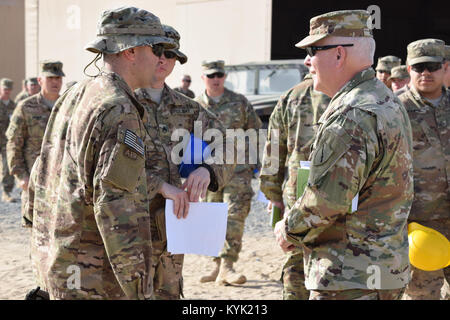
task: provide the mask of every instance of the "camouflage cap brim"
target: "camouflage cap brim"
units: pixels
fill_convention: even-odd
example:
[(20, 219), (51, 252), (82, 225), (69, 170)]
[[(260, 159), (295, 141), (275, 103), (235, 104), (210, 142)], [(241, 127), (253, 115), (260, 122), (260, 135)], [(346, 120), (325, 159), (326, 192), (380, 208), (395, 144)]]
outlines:
[(130, 48), (149, 45), (162, 44), (165, 48), (170, 49), (176, 48), (176, 44), (173, 39), (161, 36), (148, 36), (136, 35), (125, 34), (121, 35), (117, 35), (99, 36), (92, 42), (84, 48), (89, 51), (94, 53), (98, 53), (115, 54)]
[(42, 76), (47, 77), (65, 77), (65, 75), (63, 71), (43, 71), (39, 74)]
[(204, 70), (203, 73), (205, 75), (210, 75), (216, 73), (226, 73), (225, 70), (226, 69), (216, 68), (211, 68), (213, 69)]
[(177, 60), (181, 63), (179, 64), (183, 64), (187, 62), (188, 58), (186, 55), (177, 49), (171, 49), (167, 51), (171, 51), (174, 52), (177, 56)]
[(326, 34), (318, 34), (316, 35), (309, 35), (305, 38), (296, 44), (295, 47), (302, 48), (304, 48), (310, 46), (316, 42), (325, 38), (330, 35)]
[(441, 64), (444, 60), (443, 57), (437, 56), (431, 57), (433, 56), (423, 56), (415, 58), (414, 58), (407, 60), (408, 65), (412, 65), (420, 63), (429, 62), (441, 62)]

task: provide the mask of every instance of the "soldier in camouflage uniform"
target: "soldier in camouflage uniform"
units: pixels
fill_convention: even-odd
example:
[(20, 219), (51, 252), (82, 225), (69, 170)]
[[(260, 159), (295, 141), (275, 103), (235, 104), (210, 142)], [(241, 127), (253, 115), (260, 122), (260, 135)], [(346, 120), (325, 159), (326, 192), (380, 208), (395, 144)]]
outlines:
[(406, 65), (403, 65), (392, 68), (391, 73), (391, 77), (390, 75), (389, 79), (391, 82), (391, 87), (394, 93), (398, 96), (409, 89), (408, 85), (410, 81), (410, 77)]
[[(445, 237), (450, 238), (450, 100), (450, 91), (444, 87), (444, 75), (449, 67), (444, 58), (444, 41), (436, 39), (416, 40), (407, 46), (407, 56), (408, 70), (411, 76), (411, 89), (399, 97), (407, 111), (412, 125), (413, 143), (414, 198), (408, 222), (415, 222), (434, 229), (442, 233)], [(405, 292), (404, 298), (415, 300), (430, 299), (439, 300), (441, 296), (446, 299), (450, 298), (449, 283), (445, 279), (443, 270), (431, 271), (424, 271), (411, 266), (412, 278)], [(450, 267), (445, 268), (447, 275)]]
[[(301, 246), (304, 251), (305, 284), (307, 289), (311, 290), (310, 299), (399, 299), (409, 279), (408, 239), (406, 222), (413, 198), (412, 147), (411, 126), (406, 112), (398, 99), (382, 82), (376, 79), (372, 64), (375, 45), (371, 31), (367, 26), (367, 21), (370, 16), (366, 10), (344, 10), (325, 14), (312, 18), (310, 22), (310, 35), (295, 46), (308, 50), (315, 89), (323, 92), (333, 98), (318, 122), (319, 126), (310, 156), (311, 166), (308, 183), (303, 195), (276, 225), (274, 230), (278, 243), (285, 252)], [(352, 201), (359, 194), (359, 199), (356, 211), (352, 210)]]
[[(445, 74), (444, 81), (444, 86), (449, 89), (450, 89), (450, 68), (447, 68), (447, 70)], [(448, 63), (450, 60), (450, 45), (446, 45), (445, 48), (445, 58)]]
[[(297, 172), (299, 168), (300, 161), (308, 160), (311, 146), (317, 127), (317, 122), (329, 103), (330, 98), (324, 94), (313, 89), (313, 79), (309, 73), (301, 83), (291, 89), (281, 97), (269, 120), (268, 135), (264, 151), (263, 163), (260, 178), (260, 189), (271, 202), (270, 206), (275, 205), (283, 210), (285, 202), (288, 210), (296, 203)], [(308, 300), (310, 292), (306, 289), (303, 265), (303, 251), (299, 249), (288, 253), (283, 269), (282, 279), (283, 285), (283, 299), (288, 300)], [(279, 134), (278, 149), (278, 159), (272, 159), (278, 163), (278, 172), (266, 172), (271, 167), (272, 163), (269, 151), (278, 146), (273, 140), (272, 130), (278, 130)]]
[(182, 85), (179, 87), (174, 88), (174, 90), (179, 92), (193, 99), (195, 98), (195, 94), (191, 89), (190, 91), (189, 87), (191, 83), (191, 77), (188, 75), (184, 75), (182, 79)]
[[(228, 217), (225, 246), (219, 256), (214, 259), (215, 267), (211, 274), (200, 278), (201, 283), (215, 281), (221, 284), (241, 284), (246, 282), (246, 277), (235, 272), (232, 265), (237, 261), (242, 245), (242, 238), (244, 230), (245, 220), (249, 213), (253, 194), (251, 183), (253, 172), (257, 164), (237, 163), (233, 178), (223, 189), (216, 192), (208, 192), (206, 202), (228, 202)], [(202, 62), (203, 72), (202, 78), (207, 89), (200, 95), (196, 99), (202, 106), (216, 115), (222, 122), (226, 129), (239, 129), (244, 130), (261, 128), (262, 123), (252, 106), (244, 96), (229, 90), (224, 87), (226, 77), (223, 60), (218, 61)], [(246, 160), (250, 152), (250, 147), (245, 149)], [(237, 140), (245, 142), (245, 138)]]
[(16, 104), (16, 105), (22, 100), (28, 97), (29, 96), (27, 90), (27, 83), (28, 79), (23, 79), (22, 82), (22, 89), (16, 96), (14, 100), (14, 101)]
[[(188, 59), (179, 49), (180, 34), (170, 26), (163, 25), (166, 36), (172, 38), (177, 45), (176, 49), (165, 50), (151, 83), (151, 87), (138, 89), (135, 92), (138, 99), (149, 114), (148, 121), (144, 123), (147, 131), (152, 133), (146, 144), (147, 157), (146, 161), (147, 179), (149, 186), (151, 229), (153, 253), (152, 267), (155, 299), (179, 299), (182, 294), (183, 281), (182, 280), (183, 254), (170, 254), (167, 250), (167, 243), (165, 223), (165, 198), (176, 200), (164, 189), (173, 189), (172, 193), (185, 194), (185, 201), (196, 201), (193, 189), (187, 191), (193, 194), (191, 198), (184, 192), (178, 167), (172, 158), (172, 152), (176, 146), (171, 137), (176, 130), (184, 130), (189, 133), (194, 132), (195, 121), (203, 133), (210, 128), (218, 129), (225, 135), (225, 130), (218, 119), (211, 113), (192, 100), (170, 88), (164, 81), (171, 74), (177, 60), (183, 65)], [(194, 176), (202, 170), (207, 170), (209, 178), (201, 182), (205, 187), (199, 193), (206, 193), (206, 187), (213, 191), (223, 187), (224, 183), (231, 177), (234, 165), (210, 165), (202, 164), (203, 167), (191, 172), (185, 185), (189, 185)]]
[(396, 67), (401, 65), (401, 59), (395, 56), (390, 55), (392, 56), (387, 56), (379, 58), (378, 61), (376, 68), (376, 77), (381, 81), (389, 88), (391, 89), (392, 81), (388, 78), (391, 76), (391, 72), (392, 68)]
[[(10, 172), (17, 179), (19, 186), (23, 189), (22, 196), (22, 214), (26, 213), (24, 207), (27, 202), (27, 188), (31, 169), (40, 152), (42, 141), (51, 110), (55, 102), (59, 97), (59, 92), (62, 85), (62, 78), (64, 74), (62, 70), (62, 62), (47, 60), (41, 62), (41, 73), (39, 79), (41, 90), (39, 93), (22, 100), (14, 111), (12, 115), (10, 123), (6, 132), (7, 142), (7, 152), (8, 164)], [(24, 218), (23, 223), (25, 227), (31, 222)]]
[(10, 100), (10, 95), (13, 88), (13, 81), (10, 79), (4, 78), (0, 80), (0, 151), (1, 159), (0, 163), (1, 167), (1, 173), (2, 177), (1, 180), (3, 187), (2, 197), (2, 201), (7, 202), (13, 202), (16, 200), (11, 197), (11, 193), (14, 187), (14, 178), (9, 172), (7, 163), (6, 148), (6, 138), (5, 133), (8, 127), (11, 115), (15, 109), (16, 105), (13, 101)]
[(123, 7), (103, 12), (98, 27), (97, 38), (85, 48), (104, 57), (105, 68), (95, 77), (84, 80), (65, 92), (52, 111), (42, 146), (42, 152), (33, 168), (30, 187), (30, 207), (33, 226), (31, 251), (32, 263), (40, 287), (48, 291), (51, 299), (151, 299), (153, 295), (151, 272), (151, 253), (150, 216), (148, 210), (147, 182), (145, 170), (145, 141), (148, 137), (144, 123), (147, 113), (135, 98), (132, 90), (146, 85), (155, 70), (165, 45), (173, 47), (173, 41), (165, 37), (159, 18), (147, 11), (132, 7)]

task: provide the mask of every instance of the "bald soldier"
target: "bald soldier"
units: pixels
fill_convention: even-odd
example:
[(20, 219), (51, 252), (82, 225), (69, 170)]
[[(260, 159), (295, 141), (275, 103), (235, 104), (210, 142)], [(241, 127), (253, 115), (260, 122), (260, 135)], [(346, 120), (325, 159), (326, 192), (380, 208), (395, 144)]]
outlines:
[[(285, 207), (288, 211), (296, 202), (297, 172), (300, 166), (300, 161), (308, 160), (312, 143), (317, 129), (317, 122), (329, 103), (330, 98), (324, 94), (314, 90), (312, 76), (308, 73), (301, 83), (287, 91), (279, 100), (269, 119), (268, 136), (266, 141), (260, 178), (260, 189), (270, 201), (269, 210), (274, 205), (283, 211)], [(305, 278), (303, 264), (303, 249), (298, 249), (288, 253), (282, 270), (283, 296), (284, 300), (308, 300), (309, 292), (305, 286)], [(271, 151), (278, 147), (278, 159), (272, 157)], [(271, 173), (270, 168), (276, 161), (278, 170)], [(305, 59), (305, 65), (310, 68), (309, 59)], [(278, 139), (273, 134), (273, 130), (278, 130)]]
[(8, 127), (10, 120), (11, 115), (15, 109), (16, 105), (11, 99), (11, 92), (13, 89), (13, 80), (6, 78), (0, 79), (0, 137), (1, 173), (2, 177), (1, 180), (3, 189), (2, 196), (2, 201), (7, 202), (13, 202), (16, 200), (10, 195), (14, 187), (14, 177), (10, 174), (7, 162), (6, 149), (6, 138), (5, 133)]
[[(172, 89), (165, 82), (166, 78), (172, 73), (177, 59), (181, 65), (187, 62), (187, 56), (179, 50), (180, 35), (172, 26), (162, 25), (167, 37), (172, 38), (178, 46), (174, 49), (168, 49), (164, 51), (149, 87), (136, 90), (136, 95), (149, 114), (148, 120), (145, 124), (148, 130), (155, 133), (146, 144), (148, 157), (146, 166), (148, 183), (154, 185), (156, 179), (159, 189), (149, 189), (153, 253), (154, 289), (156, 299), (179, 299), (182, 294), (183, 285), (182, 274), (184, 255), (167, 253), (167, 244), (165, 222), (165, 199), (171, 199), (175, 201), (175, 208), (180, 208), (179, 215), (184, 217), (188, 216), (189, 201), (197, 203), (199, 196), (205, 197), (207, 190), (216, 191), (224, 186), (231, 176), (233, 172), (234, 165), (202, 164), (190, 173), (186, 182), (182, 185), (180, 172), (172, 154), (177, 144), (171, 137), (178, 132), (192, 133), (200, 129), (203, 133), (210, 129), (218, 129), (225, 137), (225, 130), (220, 122), (212, 113), (205, 109), (201, 105)], [(225, 138), (223, 148), (226, 148)], [(183, 192), (187, 186), (188, 192)]]
[[(415, 222), (438, 231), (450, 240), (450, 92), (444, 85), (445, 74), (449, 68), (448, 63), (445, 59), (445, 52), (444, 41), (437, 39), (422, 39), (410, 43), (407, 47), (407, 58), (408, 70), (411, 76), (411, 89), (399, 96), (408, 113), (412, 125), (413, 143), (414, 198), (408, 222)], [(429, 300), (450, 299), (450, 292), (448, 280), (449, 267), (445, 268), (447, 275), (446, 281), (443, 269), (432, 271), (423, 271), (411, 265), (412, 277), (403, 298), (410, 300)]]
[[(249, 214), (253, 192), (251, 185), (251, 181), (256, 164), (248, 163), (251, 150), (252, 139), (249, 139), (249, 145), (245, 142), (245, 138), (241, 139), (237, 138), (239, 142), (245, 143), (245, 163), (237, 163), (233, 177), (223, 189), (215, 192), (207, 191), (206, 202), (226, 202), (228, 206), (228, 218), (225, 244), (219, 256), (213, 259), (214, 268), (209, 275), (201, 277), (200, 282), (216, 282), (223, 285), (236, 284), (242, 284), (246, 282), (245, 275), (237, 273), (232, 266), (237, 260), (242, 247), (242, 239), (246, 218)], [(252, 132), (257, 135), (257, 130), (261, 128), (262, 123), (252, 106), (244, 96), (229, 90), (224, 87), (226, 76), (223, 59), (215, 61), (204, 61), (202, 65), (203, 71), (202, 78), (206, 88), (204, 92), (196, 98), (196, 101), (219, 118), (227, 132), (239, 134), (240, 130)], [(239, 161), (236, 156), (235, 162)]]
[(41, 88), (40, 92), (21, 101), (12, 115), (10, 123), (6, 132), (7, 141), (7, 154), (9, 170), (16, 179), (20, 188), (22, 188), (22, 204), (23, 226), (29, 226), (31, 222), (24, 216), (25, 212), (24, 206), (27, 202), (27, 190), (31, 168), (40, 153), (42, 141), (48, 120), (55, 101), (59, 98), (59, 93), (62, 86), (62, 79), (65, 75), (62, 69), (63, 65), (60, 61), (46, 60), (40, 63), (40, 76), (37, 78)]
[(391, 76), (391, 72), (392, 68), (396, 67), (401, 65), (401, 59), (395, 56), (389, 55), (391, 56), (387, 56), (379, 58), (378, 61), (376, 68), (376, 77), (381, 81), (389, 88), (391, 89), (391, 80), (388, 78)]
[(159, 18), (147, 11), (133, 7), (122, 7), (103, 12), (98, 24), (97, 38), (86, 46), (87, 50), (97, 54), (96, 60), (103, 55), (104, 67), (97, 76), (84, 80), (67, 90), (55, 106), (49, 121), (42, 147), (42, 154), (33, 168), (30, 189), (30, 200), (33, 200), (31, 256), (33, 269), (39, 286), (49, 293), (51, 299), (151, 299), (153, 295), (151, 271), (151, 254), (150, 217), (148, 209), (147, 181), (145, 169), (145, 141), (149, 138), (143, 122), (147, 116), (146, 111), (134, 97), (133, 90), (139, 87), (146, 87), (155, 71), (165, 46), (172, 48), (174, 44), (172, 40), (165, 37)]
[(295, 46), (306, 49), (310, 59), (314, 88), (331, 97), (330, 103), (318, 122), (319, 127), (312, 146), (309, 179), (302, 196), (276, 225), (274, 230), (279, 245), (285, 252), (301, 246), (304, 253), (305, 283), (312, 300), (327, 300), (358, 299), (371, 300), (400, 299), (409, 278), (408, 240), (406, 223), (413, 196), (411, 125), (406, 112), (398, 99), (381, 81), (377, 80), (372, 68), (375, 45), (371, 30), (366, 26), (370, 15), (366, 10), (342, 10), (328, 13), (312, 18), (310, 22), (310, 34)]

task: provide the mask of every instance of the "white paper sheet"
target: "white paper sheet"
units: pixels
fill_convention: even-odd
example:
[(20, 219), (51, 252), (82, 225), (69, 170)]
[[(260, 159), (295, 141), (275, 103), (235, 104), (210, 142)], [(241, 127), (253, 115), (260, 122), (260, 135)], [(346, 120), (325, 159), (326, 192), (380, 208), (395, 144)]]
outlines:
[(167, 239), (167, 251), (173, 254), (197, 254), (211, 256), (218, 256), (223, 246), (225, 241), (228, 211), (228, 203), (190, 202), (188, 215), (186, 219), (177, 219), (173, 212), (173, 200), (166, 199), (165, 215)]

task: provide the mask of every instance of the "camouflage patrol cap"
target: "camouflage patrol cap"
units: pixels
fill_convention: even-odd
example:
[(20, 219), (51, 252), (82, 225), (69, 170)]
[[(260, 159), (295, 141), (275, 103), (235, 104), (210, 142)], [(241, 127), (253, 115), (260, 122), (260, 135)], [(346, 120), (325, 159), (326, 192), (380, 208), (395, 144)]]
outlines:
[(46, 77), (64, 77), (65, 75), (62, 70), (63, 65), (60, 61), (50, 60), (45, 60), (40, 62), (40, 75)]
[(159, 18), (148, 11), (134, 7), (127, 6), (105, 11), (102, 14), (97, 26), (97, 38), (85, 47), (86, 50), (96, 53), (114, 54), (130, 48), (149, 45), (161, 44), (168, 48), (175, 48), (174, 40), (166, 37)]
[(368, 27), (367, 22), (370, 16), (369, 12), (365, 10), (342, 10), (327, 13), (314, 17), (310, 20), (310, 31), (308, 36), (296, 44), (295, 47), (303, 48), (310, 46), (316, 42), (329, 36), (350, 37), (372, 37), (372, 30)]
[(38, 81), (39, 80), (35, 77), (31, 77), (31, 78), (26, 79), (26, 83), (27, 85), (30, 84), (39, 84)]
[(2, 78), (0, 81), (0, 87), (7, 88), (7, 89), (11, 89), (13, 88), (13, 84), (14, 84), (13, 80), (6, 78)]
[(202, 64), (203, 75), (208, 75), (216, 73), (225, 73), (225, 62), (222, 60), (217, 60), (215, 61), (203, 61)]
[(445, 59), (448, 61), (450, 61), (450, 45), (445, 45)]
[(408, 65), (412, 65), (425, 62), (443, 62), (445, 55), (445, 44), (443, 40), (437, 39), (422, 39), (410, 43), (407, 47), (407, 61)]
[(400, 66), (401, 64), (401, 59), (395, 56), (391, 55), (389, 56), (387, 56), (379, 58), (377, 63), (376, 70), (379, 71), (384, 71), (391, 72), (391, 69), (397, 66)]
[(170, 49), (167, 51), (171, 51), (175, 53), (177, 57), (177, 60), (182, 64), (186, 63), (188, 59), (186, 55), (184, 54), (179, 50), (180, 46), (180, 36), (178, 32), (172, 27), (167, 25), (162, 25), (166, 37), (173, 39), (176, 45), (176, 49)]
[(402, 65), (394, 67), (391, 70), (391, 77), (390, 75), (389, 79), (405, 79), (410, 78), (410, 76), (407, 70), (407, 69), (406, 65)]

